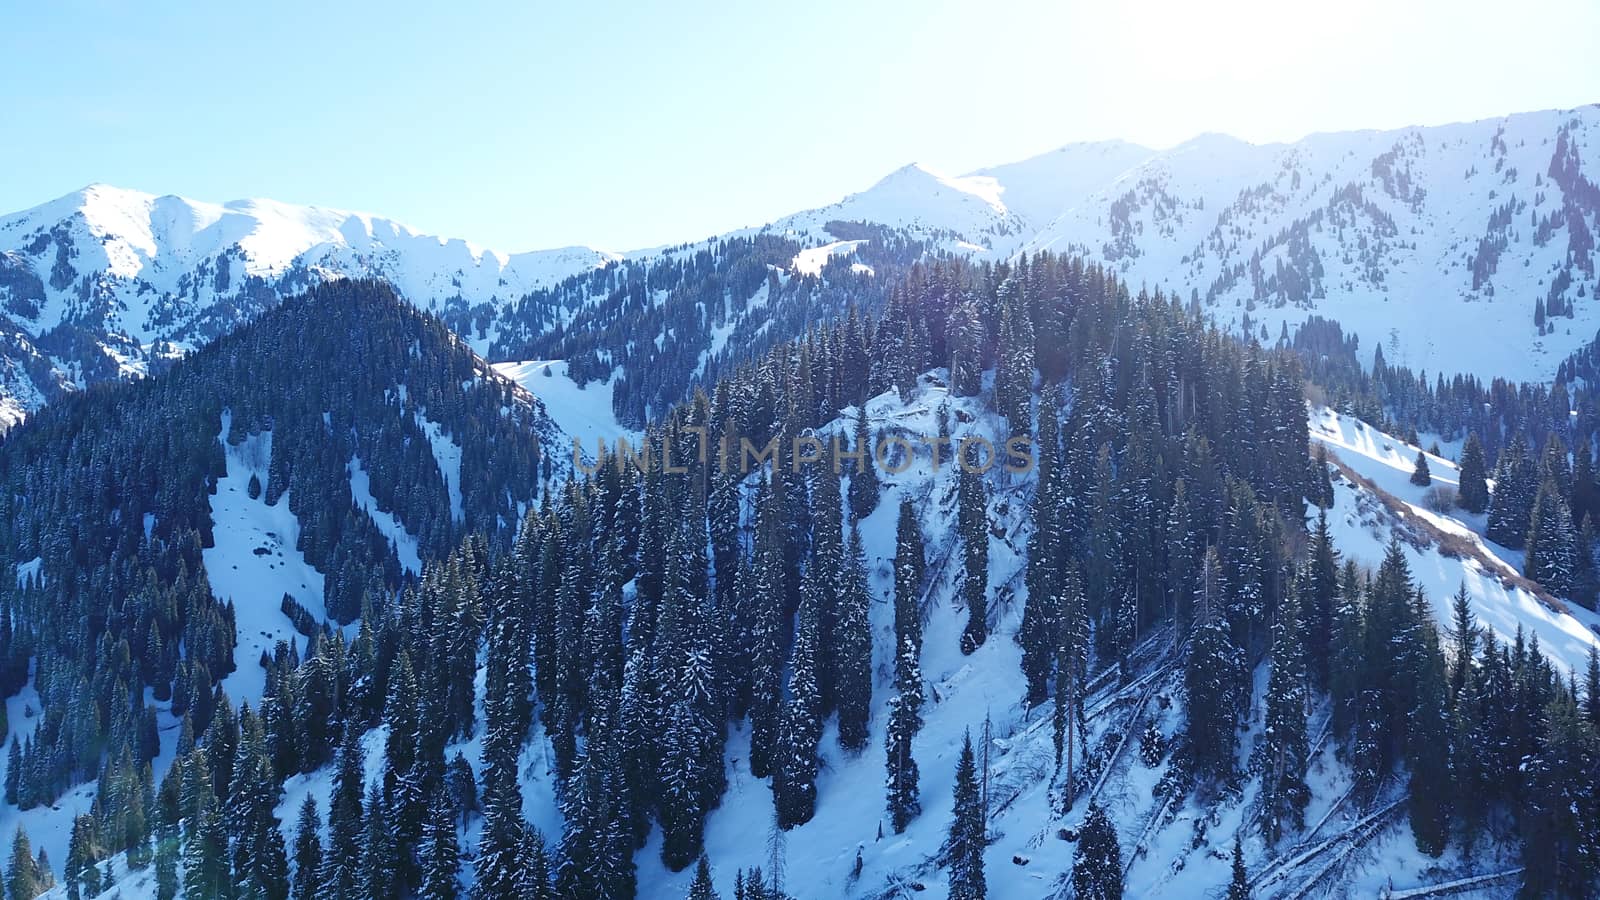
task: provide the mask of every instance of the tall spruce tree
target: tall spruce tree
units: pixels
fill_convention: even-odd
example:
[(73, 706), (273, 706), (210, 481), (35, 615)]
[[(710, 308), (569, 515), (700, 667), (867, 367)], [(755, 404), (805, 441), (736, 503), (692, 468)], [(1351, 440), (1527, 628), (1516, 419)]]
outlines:
[(835, 646), (831, 657), (835, 666), (833, 679), (837, 703), (839, 741), (842, 749), (860, 751), (868, 742), (868, 723), (871, 711), (873, 673), (872, 664), (873, 641), (870, 618), (870, 602), (863, 551), (858, 528), (851, 528), (845, 559), (834, 638)]
[(988, 527), (987, 494), (977, 460), (963, 460), (960, 468), (958, 500), (959, 512), (958, 518), (963, 547), (963, 571), (962, 594), (967, 610), (967, 620), (960, 639), (960, 649), (963, 654), (970, 654), (983, 645), (988, 635), (989, 532)]
[(949, 897), (953, 900), (983, 900), (987, 894), (983, 857), (987, 842), (987, 813), (983, 806), (972, 743), (969, 732), (965, 737), (957, 765), (954, 792), (954, 809), (947, 842), (949, 861)]
[(1555, 480), (1547, 480), (1539, 489), (1532, 511), (1527, 535), (1524, 574), (1558, 596), (1569, 595), (1576, 580), (1578, 535), (1574, 528), (1570, 511)]
[(1072, 883), (1077, 900), (1120, 900), (1123, 894), (1123, 874), (1119, 844), (1115, 829), (1104, 809), (1097, 802), (1090, 804), (1084, 823), (1079, 832), (1072, 870)]
[(1457, 501), (1461, 508), (1472, 513), (1482, 513), (1488, 509), (1490, 496), (1487, 479), (1487, 468), (1483, 447), (1475, 433), (1469, 433), (1463, 446), (1460, 461)]
[(1305, 779), (1309, 752), (1306, 728), (1307, 684), (1303, 650), (1300, 640), (1299, 605), (1294, 591), (1290, 597), (1280, 609), (1271, 654), (1271, 669), (1266, 698), (1266, 726), (1263, 745), (1263, 830), (1270, 842), (1275, 843), (1289, 830), (1303, 828), (1305, 809), (1312, 796)]
[(787, 693), (783, 706), (772, 785), (778, 826), (786, 830), (812, 819), (817, 798), (815, 781), (819, 766), (817, 751), (822, 729), (821, 706), (817, 680), (818, 602), (816, 595), (819, 576), (808, 572), (806, 578), (807, 589), (800, 609)]
[(853, 467), (844, 469), (850, 474), (848, 501), (853, 521), (859, 521), (865, 518), (875, 510), (879, 501), (880, 487), (875, 458), (876, 449), (868, 424), (864, 403), (857, 405), (854, 440), (854, 452), (860, 455)]
[(308, 793), (300, 809), (296, 829), (293, 858), (295, 868), (292, 893), (294, 900), (317, 900), (322, 894), (323, 851), (320, 834), (322, 825), (315, 797)]
[(911, 743), (921, 727), (922, 682), (920, 666), (913, 641), (908, 637), (903, 639), (896, 660), (896, 692), (889, 702), (889, 718), (886, 736), (887, 803), (890, 820), (895, 833), (902, 833), (906, 827), (920, 812), (919, 774)]

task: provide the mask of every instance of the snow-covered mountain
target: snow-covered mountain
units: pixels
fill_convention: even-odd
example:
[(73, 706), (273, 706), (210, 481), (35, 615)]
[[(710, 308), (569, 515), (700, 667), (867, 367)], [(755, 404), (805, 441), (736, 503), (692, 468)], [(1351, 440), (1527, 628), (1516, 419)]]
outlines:
[[(1382, 344), (1390, 361), (1424, 369), (1543, 381), (1600, 327), (1593, 235), (1600, 230), (1600, 190), (1592, 161), (1600, 151), (1600, 105), (1443, 126), (1313, 135), (1293, 144), (1257, 145), (1209, 134), (1161, 152), (1118, 141), (1069, 145), (1037, 157), (952, 178), (911, 164), (833, 205), (792, 214), (724, 237), (775, 236), (801, 245), (783, 273), (822, 276), (822, 263), (889, 239), (993, 261), (1032, 250), (1072, 251), (1104, 264), (1127, 282), (1199, 299), (1220, 322), (1272, 338), (1313, 314), (1338, 320), (1370, 350)], [(381, 217), (257, 200), (219, 205), (95, 185), (22, 213), (0, 217), (0, 425), (79, 385), (147, 370), (152, 362), (208, 342), (287, 294), (328, 277), (378, 274), (416, 305), (440, 313), (481, 352), (518, 346), (619, 290), (615, 284), (577, 284), (514, 325), (516, 340), (502, 343), (511, 305), (617, 260), (686, 260), (701, 244), (620, 254), (580, 247), (511, 255), (425, 234)], [(747, 297), (727, 297), (727, 320), (707, 314), (699, 337), (673, 332), (676, 342), (736, 332), (745, 319), (782, 316)], [(856, 262), (848, 272), (872, 275), (874, 266)]]
[(360, 213), (255, 200), (215, 204), (95, 184), (36, 208), (0, 218), (0, 328), (8, 335), (0, 381), (0, 425), (71, 387), (102, 378), (147, 372), (151, 363), (200, 346), (253, 317), (282, 297), (332, 277), (381, 276), (418, 307), (440, 312), (469, 305), (499, 304), (605, 263), (616, 256), (581, 246), (508, 255), (462, 241), (423, 234), (391, 220)]

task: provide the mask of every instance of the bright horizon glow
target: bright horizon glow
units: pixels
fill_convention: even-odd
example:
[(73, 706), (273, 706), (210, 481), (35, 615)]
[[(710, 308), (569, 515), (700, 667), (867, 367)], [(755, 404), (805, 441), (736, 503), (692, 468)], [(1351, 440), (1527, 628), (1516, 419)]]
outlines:
[(507, 253), (582, 243), (619, 251), (694, 240), (836, 201), (911, 161), (951, 174), (1017, 161), (1072, 142), (1121, 139), (1160, 150), (1212, 131), (1259, 143), (1292, 141), (1314, 132), (1434, 125), (1600, 101), (1600, 71), (1575, 36), (1600, 33), (1600, 5), (1588, 0), (1528, 0), (1512, 9), (1482, 0), (1284, 4), (1253, 0), (1219, 2), (1027, 0), (974, 4), (943, 0), (731, 6), (697, 0), (649, 10), (605, 1), (556, 10), (490, 2), (477, 11), (371, 3), (164, 7), (70, 0), (7, 11), (0, 35), (0, 75), (9, 86), (0, 159), (0, 213), (31, 207), (94, 182), (215, 202), (251, 197), (369, 212)]

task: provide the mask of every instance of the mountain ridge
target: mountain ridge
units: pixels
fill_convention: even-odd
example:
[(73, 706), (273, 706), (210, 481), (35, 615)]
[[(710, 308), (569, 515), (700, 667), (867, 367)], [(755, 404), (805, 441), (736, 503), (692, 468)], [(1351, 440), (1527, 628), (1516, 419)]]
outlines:
[[(411, 303), (440, 315), (479, 352), (500, 361), (529, 357), (531, 342), (607, 299), (619, 286), (590, 277), (622, 262), (673, 267), (735, 238), (775, 237), (808, 249), (851, 240), (911, 248), (911, 259), (947, 253), (998, 262), (1041, 250), (1068, 251), (1105, 266), (1123, 281), (1201, 302), (1214, 320), (1241, 334), (1272, 340), (1313, 315), (1336, 319), (1364, 340), (1365, 353), (1384, 343), (1390, 359), (1423, 369), (1544, 382), (1600, 328), (1593, 248), (1600, 212), (1590, 160), (1600, 153), (1600, 106), (1433, 126), (1317, 133), (1292, 143), (1255, 144), (1212, 132), (1160, 151), (1122, 141), (1076, 142), (1030, 158), (949, 177), (912, 162), (837, 202), (698, 242), (620, 253), (579, 246), (512, 254), (420, 231), (383, 216), (259, 199), (216, 204), (95, 185), (0, 219), (0, 370), (0, 425), (10, 424), (62, 393), (102, 379), (137, 376), (236, 327), (287, 295), (335, 277), (385, 277)], [(771, 339), (796, 336), (785, 322), (844, 314), (843, 305), (784, 296), (769, 308), (747, 309), (748, 288), (729, 285), (720, 310), (628, 339), (701, 341), (706, 355), (674, 363), (677, 381), (710, 375), (726, 347), (712, 335), (776, 324)], [(797, 256), (786, 264), (768, 261), (783, 277), (837, 278)], [(848, 275), (890, 277), (882, 260), (863, 259)]]

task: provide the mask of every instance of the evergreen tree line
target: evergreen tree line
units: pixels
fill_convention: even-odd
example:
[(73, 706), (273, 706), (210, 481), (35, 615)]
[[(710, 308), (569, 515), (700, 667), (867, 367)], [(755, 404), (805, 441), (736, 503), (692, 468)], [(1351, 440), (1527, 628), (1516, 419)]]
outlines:
[[(253, 501), (289, 505), (301, 526), (297, 549), (326, 575), (326, 607), (336, 621), (351, 622), (367, 607), (383, 607), (402, 585), (395, 548), (350, 496), (350, 464), (360, 462), (379, 507), (394, 512), (429, 558), (442, 557), (472, 530), (508, 543), (520, 509), (532, 501), (549, 467), (529, 433), (550, 432), (547, 419), (508, 382), (486, 376), (485, 366), (439, 323), (401, 305), (386, 285), (359, 282), (328, 285), (293, 300), (154, 377), (134, 383), (99, 386), (50, 406), (5, 437), (0, 454), (0, 560), (26, 576), (0, 579), (0, 692), (13, 695), (32, 676), (41, 706), (39, 724), (12, 753), (9, 796), (24, 809), (45, 803), (127, 755), (135, 769), (155, 756), (154, 713), (146, 696), (204, 727), (210, 718), (215, 682), (251, 660), (237, 660), (234, 607), (212, 595), (201, 554), (214, 543), (209, 498), (224, 471), (224, 442), (236, 446), (250, 434), (270, 438), (271, 459), (250, 487)], [(462, 449), (462, 517), (453, 520), (446, 487), (422, 425), (435, 422)]]

